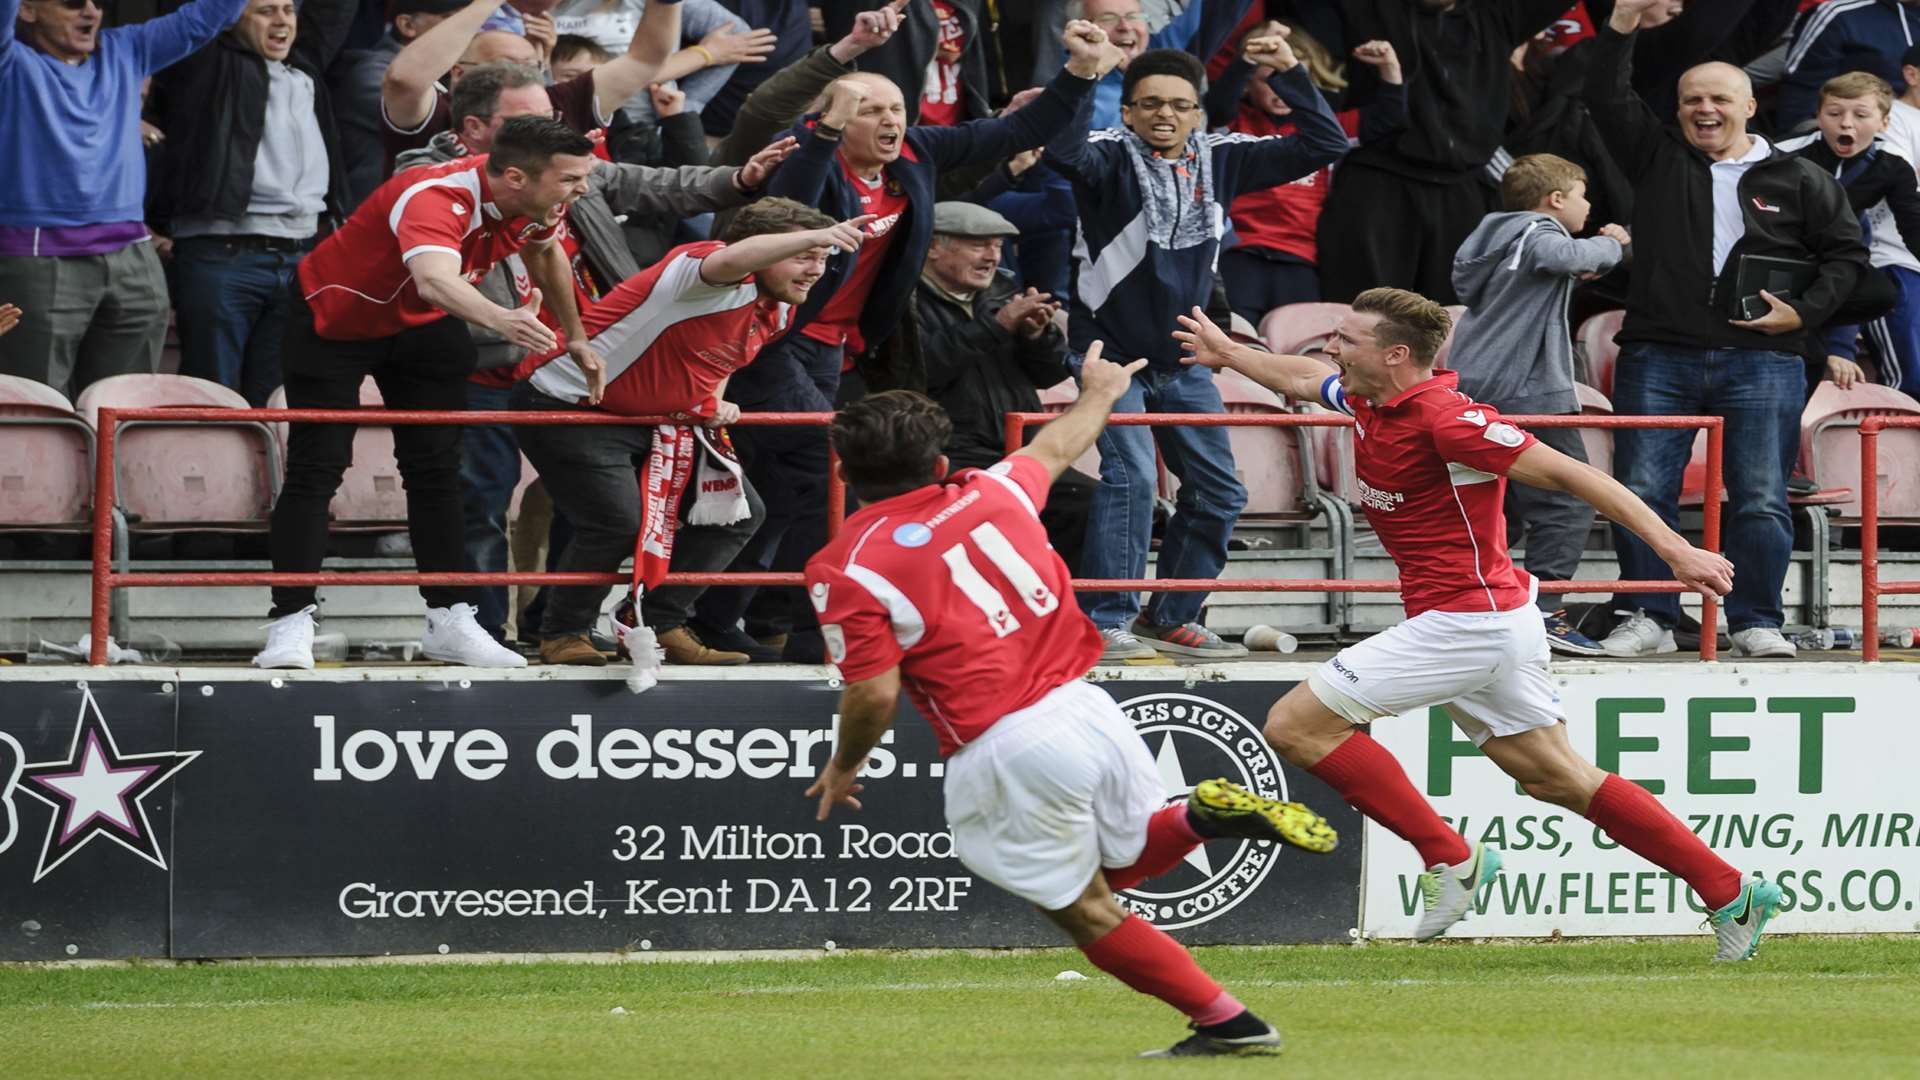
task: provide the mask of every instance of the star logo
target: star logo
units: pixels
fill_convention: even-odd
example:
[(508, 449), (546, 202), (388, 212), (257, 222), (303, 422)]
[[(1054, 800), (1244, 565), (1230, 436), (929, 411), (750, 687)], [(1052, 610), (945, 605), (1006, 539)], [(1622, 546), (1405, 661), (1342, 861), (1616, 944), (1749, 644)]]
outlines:
[[(1287, 779), (1276, 753), (1264, 742), (1259, 725), (1222, 704), (1192, 694), (1157, 692), (1116, 702), (1147, 746), (1170, 804), (1186, 800), (1199, 780), (1222, 776), (1264, 797), (1287, 800)], [(1124, 907), (1166, 931), (1204, 924), (1228, 912), (1254, 893), (1276, 865), (1277, 855), (1270, 845), (1242, 841), (1234, 845), (1196, 845), (1171, 873), (1116, 895)]]
[(92, 841), (105, 837), (164, 871), (168, 866), (143, 801), (199, 755), (199, 751), (163, 751), (124, 755), (90, 691), (85, 689), (67, 759), (18, 765), (18, 789), (48, 805), (53, 811), (33, 881), (38, 882)]

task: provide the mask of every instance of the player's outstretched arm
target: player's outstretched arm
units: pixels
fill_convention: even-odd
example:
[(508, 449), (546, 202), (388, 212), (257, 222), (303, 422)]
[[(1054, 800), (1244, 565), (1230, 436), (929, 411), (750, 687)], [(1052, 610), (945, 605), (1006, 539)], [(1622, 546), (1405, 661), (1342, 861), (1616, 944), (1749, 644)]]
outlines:
[(822, 229), (759, 234), (728, 245), (702, 258), (699, 272), (702, 280), (711, 285), (726, 285), (738, 283), (751, 274), (816, 248), (828, 248), (830, 253), (857, 250), (864, 238), (863, 227), (877, 215), (862, 215)]
[(1103, 430), (1114, 406), (1130, 387), (1133, 375), (1148, 363), (1144, 358), (1123, 366), (1102, 358), (1103, 342), (1095, 341), (1087, 348), (1080, 376), (1080, 395), (1074, 406), (1059, 417), (1046, 424), (1034, 441), (1014, 455), (1034, 458), (1048, 469), (1050, 480), (1057, 480), (1070, 465), (1090, 448)]
[(1218, 369), (1231, 368), (1291, 400), (1318, 402), (1325, 379), (1339, 371), (1334, 365), (1311, 357), (1269, 353), (1236, 343), (1196, 306), (1190, 314), (1176, 317), (1183, 328), (1172, 334), (1185, 351), (1181, 362)]
[(1724, 596), (1731, 590), (1733, 565), (1721, 555), (1694, 547), (1672, 529), (1637, 496), (1604, 471), (1567, 456), (1539, 442), (1522, 452), (1508, 470), (1509, 479), (1545, 489), (1566, 491), (1589, 503), (1601, 514), (1629, 529), (1643, 540), (1672, 568), (1675, 579), (1702, 593)]
[(834, 805), (843, 805), (856, 810), (862, 808), (857, 796), (864, 788), (856, 778), (873, 748), (878, 745), (894, 718), (901, 684), (900, 671), (897, 665), (881, 674), (845, 685), (842, 695), (835, 751), (817, 780), (805, 792), (805, 796), (819, 798), (816, 820), (826, 821)]

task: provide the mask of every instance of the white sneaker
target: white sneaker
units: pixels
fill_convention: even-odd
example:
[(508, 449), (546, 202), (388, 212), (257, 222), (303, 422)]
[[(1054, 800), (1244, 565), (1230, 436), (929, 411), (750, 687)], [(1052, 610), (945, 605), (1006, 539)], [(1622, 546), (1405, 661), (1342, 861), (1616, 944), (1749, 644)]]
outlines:
[(528, 663), (524, 656), (503, 646), (477, 624), (473, 605), (461, 603), (447, 608), (430, 608), (426, 614), (427, 629), (421, 640), (422, 655), (427, 658), (461, 666), (509, 668), (525, 667)]
[(1769, 627), (1753, 627), (1731, 634), (1732, 642), (1742, 656), (1765, 658), (1795, 658), (1797, 654), (1796, 646), (1785, 638), (1778, 629)]
[(1662, 627), (1641, 610), (1637, 610), (1623, 622), (1616, 626), (1600, 644), (1606, 655), (1617, 657), (1633, 657), (1677, 652), (1677, 648), (1672, 631)]
[(252, 658), (253, 666), (265, 669), (297, 668), (310, 670), (314, 668), (313, 644), (316, 628), (313, 614), (317, 609), (315, 605), (309, 605), (301, 610), (273, 621), (263, 627), (268, 631), (267, 641), (263, 649)]

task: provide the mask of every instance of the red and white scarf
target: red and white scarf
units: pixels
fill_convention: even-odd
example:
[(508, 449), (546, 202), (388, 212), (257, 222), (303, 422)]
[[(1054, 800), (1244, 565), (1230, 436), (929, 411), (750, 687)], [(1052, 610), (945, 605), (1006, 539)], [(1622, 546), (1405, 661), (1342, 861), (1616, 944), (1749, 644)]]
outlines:
[(634, 591), (656, 587), (668, 572), (679, 521), (678, 508), (690, 478), (697, 483), (695, 499), (686, 516), (687, 525), (732, 524), (749, 516), (741, 467), (724, 430), (682, 425), (661, 425), (654, 428), (648, 464), (640, 478), (641, 520), (634, 560)]

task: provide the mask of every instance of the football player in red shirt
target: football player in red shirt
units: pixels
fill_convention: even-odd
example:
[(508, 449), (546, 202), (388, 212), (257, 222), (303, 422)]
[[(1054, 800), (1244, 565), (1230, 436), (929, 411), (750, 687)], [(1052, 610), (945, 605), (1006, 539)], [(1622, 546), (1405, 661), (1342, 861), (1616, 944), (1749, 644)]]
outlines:
[(828, 653), (845, 680), (835, 752), (807, 795), (818, 797), (820, 821), (837, 805), (860, 808), (858, 773), (894, 718), (902, 687), (934, 728), (947, 761), (944, 801), (956, 853), (967, 869), (1034, 904), (1069, 936), (1095, 966), (1186, 1013), (1196, 1034), (1153, 1057), (1265, 1053), (1280, 1045), (1278, 1033), (1210, 979), (1176, 941), (1121, 907), (1112, 894), (1169, 871), (1200, 843), (1217, 838), (1283, 840), (1317, 852), (1334, 848), (1334, 830), (1304, 806), (1267, 800), (1221, 780), (1206, 780), (1182, 804), (1164, 806), (1166, 791), (1149, 752), (1110, 696), (1082, 679), (1101, 654), (1102, 637), (1076, 604), (1069, 573), (1048, 543), (1038, 515), (1053, 481), (1093, 443), (1142, 360), (1125, 367), (1102, 360), (1097, 341), (1087, 352), (1079, 401), (1025, 448), (988, 469), (950, 474), (942, 452), (952, 425), (938, 405), (917, 392), (895, 390), (868, 396), (838, 411), (830, 434), (844, 475), (865, 505), (805, 568), (809, 595), (819, 615)]
[(1415, 938), (1435, 938), (1466, 915), (1474, 895), (1501, 870), (1500, 851), (1483, 843), (1469, 846), (1415, 789), (1393, 756), (1356, 726), (1444, 704), (1459, 729), (1532, 796), (1581, 814), (1629, 849), (1687, 881), (1708, 908), (1718, 941), (1716, 960), (1747, 960), (1783, 898), (1780, 887), (1763, 879), (1747, 881), (1642, 787), (1586, 762), (1569, 744), (1560, 701), (1548, 674), (1548, 640), (1533, 603), (1537, 582), (1509, 560), (1502, 503), (1505, 478), (1578, 496), (1646, 541), (1673, 568), (1675, 579), (1704, 594), (1725, 595), (1734, 571), (1725, 557), (1691, 546), (1642, 501), (1608, 474), (1557, 452), (1458, 391), (1456, 373), (1433, 366), (1451, 323), (1443, 307), (1410, 291), (1379, 287), (1358, 295), (1321, 359), (1267, 353), (1233, 343), (1196, 309), (1175, 334), (1194, 364), (1235, 370), (1294, 400), (1317, 402), (1355, 417), (1355, 472), (1367, 519), (1399, 568), (1407, 621), (1342, 651), (1275, 703), (1265, 728), (1266, 739), (1282, 756), (1328, 783), (1356, 808), (1413, 844), (1429, 869), (1420, 877), (1424, 908)]

